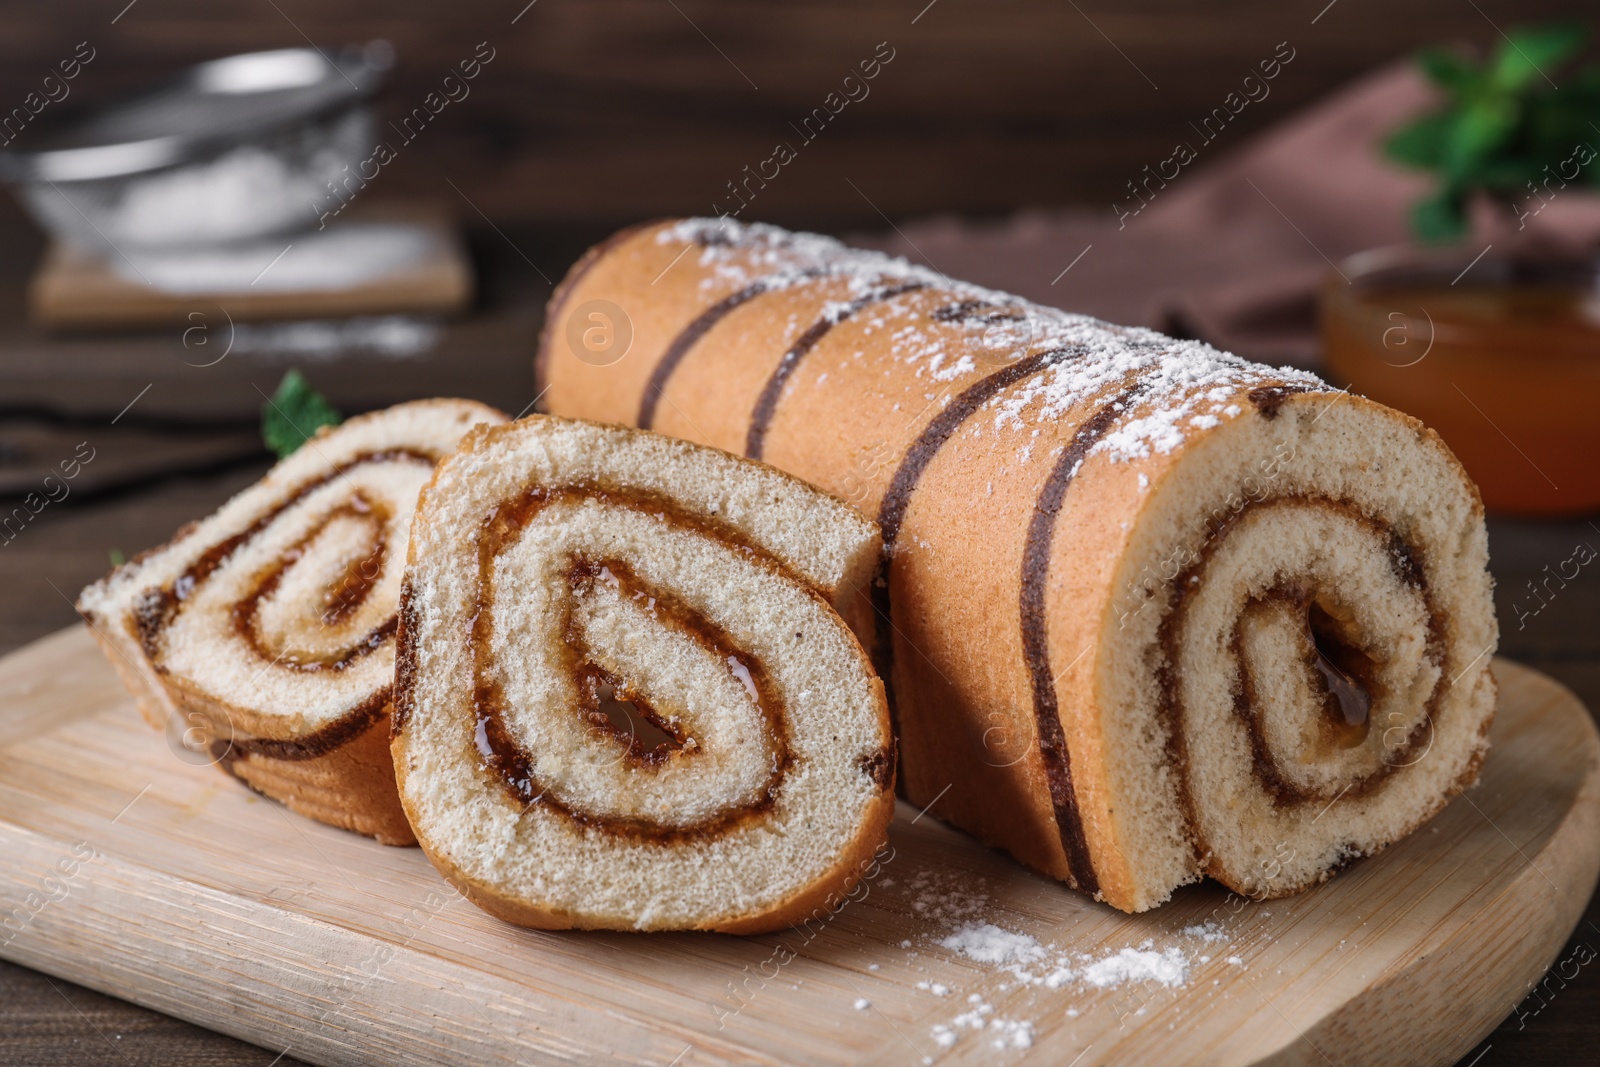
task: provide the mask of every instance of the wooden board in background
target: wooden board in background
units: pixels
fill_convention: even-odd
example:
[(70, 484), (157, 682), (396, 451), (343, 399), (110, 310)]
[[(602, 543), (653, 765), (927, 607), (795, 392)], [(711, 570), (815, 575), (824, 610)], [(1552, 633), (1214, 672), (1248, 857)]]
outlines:
[[(644, 1064), (977, 1062), (1286, 1064), (1451, 1063), (1496, 1025), (1551, 962), (1587, 901), (1600, 868), (1600, 742), (1585, 710), (1567, 691), (1532, 671), (1498, 660), (1502, 699), (1483, 782), (1414, 836), (1308, 894), (1258, 905), (1211, 886), (1189, 887), (1159, 910), (1129, 918), (1028, 873), (1003, 856), (902, 807), (892, 831), (894, 854), (865, 896), (808, 936), (797, 932), (755, 937), (534, 932), (502, 925), (453, 895), (417, 850), (391, 849), (296, 817), (209, 768), (186, 765), (142, 723), (85, 632), (74, 627), (0, 660), (0, 917), (0, 956), (321, 1064), (621, 1062)], [(1095, 956), (1146, 940), (1183, 949), (1194, 962), (1185, 986), (1035, 987), (937, 945), (956, 920), (976, 918)], [(932, 1033), (967, 1008), (971, 994), (1034, 1028), (1032, 1049), (994, 1050), (990, 1033), (966, 1032), (946, 1050)], [(1223, 936), (1211, 943), (1180, 931), (1211, 919)], [(950, 986), (947, 997), (916, 987), (919, 981)]]
[[(229, 323), (279, 319), (337, 318), (400, 313), (453, 314), (464, 310), (472, 300), (474, 288), (472, 266), (452, 214), (426, 205), (382, 204), (357, 210), (329, 225), (330, 234), (344, 222), (395, 223), (414, 230), (430, 251), (423, 259), (372, 279), (343, 288), (272, 289), (247, 287), (209, 292), (169, 292), (129, 277), (96, 255), (55, 241), (47, 247), (27, 291), (30, 319), (51, 330), (100, 330), (205, 324), (205, 328), (221, 330), (224, 312)], [(305, 239), (289, 235), (280, 241), (286, 246)], [(264, 252), (262, 265), (270, 270), (270, 252)]]

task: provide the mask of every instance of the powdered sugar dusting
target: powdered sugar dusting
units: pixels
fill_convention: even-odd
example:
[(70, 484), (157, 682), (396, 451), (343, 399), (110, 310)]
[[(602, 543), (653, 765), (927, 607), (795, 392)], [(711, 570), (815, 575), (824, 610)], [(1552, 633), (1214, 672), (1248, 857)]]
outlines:
[(969, 999), (970, 1009), (954, 1017), (949, 1023), (933, 1025), (930, 1035), (941, 1049), (951, 1048), (960, 1037), (963, 1030), (982, 1032), (989, 1036), (991, 1045), (997, 1049), (1027, 1049), (1033, 1045), (1034, 1027), (1031, 1021), (1005, 1018), (996, 1014), (993, 1005), (974, 994)]
[[(996, 966), (1012, 974), (1021, 984), (1059, 989), (1074, 981), (1101, 989), (1112, 988), (1130, 982), (1153, 982), (1168, 986), (1181, 986), (1187, 981), (1192, 959), (1180, 946), (1156, 949), (1152, 939), (1095, 956), (1084, 953), (1075, 954), (1044, 945), (1029, 935), (1008, 931), (987, 921), (964, 924), (937, 943), (972, 961)], [(1226, 937), (1214, 923), (1186, 929), (1181, 933), (1209, 941)]]
[(1216, 921), (1207, 921), (1203, 923), (1194, 924), (1184, 928), (1179, 932), (1183, 935), (1198, 938), (1208, 943), (1226, 940), (1228, 935)]
[[(1076, 992), (1091, 994), (1130, 986), (1130, 992), (1111, 1004), (1111, 1010), (1128, 1011), (1130, 1003), (1140, 1005), (1134, 1014), (1142, 1014), (1154, 990), (1185, 988), (1195, 970), (1211, 963), (1213, 956), (1200, 953), (1200, 946), (1230, 939), (1228, 932), (1216, 921), (1196, 923), (1178, 931), (1179, 942), (1159, 945), (1153, 940), (1090, 952), (1075, 951), (1002, 926), (981, 915), (989, 909), (978, 906), (979, 915), (959, 922), (933, 937), (936, 944), (965, 960), (993, 969), (1011, 978), (998, 984), (998, 991), (1038, 990), (1027, 1003), (1033, 1008), (1043, 1008), (1051, 1018), (1077, 1018), (1081, 1009), (1056, 998)], [(970, 993), (960, 1011), (931, 1027), (929, 1035), (939, 1049), (950, 1049), (963, 1039), (980, 1037), (999, 1050), (1030, 1048), (1036, 1035), (1034, 1022), (1011, 1013), (1004, 1013), (979, 993)], [(953, 892), (945, 879), (920, 874), (916, 883), (923, 892), (912, 904), (927, 903), (932, 897), (955, 898), (950, 913), (970, 913), (987, 897)], [(914, 988), (944, 998), (953, 992), (945, 983), (919, 980)], [(1243, 959), (1232, 955), (1226, 964), (1243, 967)]]
[(1187, 981), (1190, 961), (1180, 949), (1172, 947), (1159, 952), (1149, 949), (1125, 948), (1113, 955), (1094, 961), (1083, 969), (1082, 980), (1100, 989), (1115, 987), (1131, 981), (1151, 981), (1167, 986), (1181, 986)]
[(1038, 941), (1030, 936), (1011, 932), (987, 922), (965, 925), (939, 942), (943, 946), (978, 962), (992, 964), (1005, 964), (1037, 961), (1044, 957), (1045, 951)]
[(949, 929), (977, 921), (989, 910), (990, 897), (981, 887), (985, 884), (980, 878), (975, 888), (969, 880), (939, 874), (927, 868), (917, 871), (908, 884), (912, 897), (911, 907), (920, 921), (937, 923)]
[[(756, 284), (775, 290), (819, 275), (843, 281), (852, 300), (911, 282), (932, 288), (953, 302), (930, 315), (913, 294), (872, 304), (859, 320), (868, 332), (887, 332), (891, 359), (947, 393), (1023, 358), (1039, 358), (1044, 365), (988, 402), (994, 426), (1022, 426), (1024, 412), (1032, 423), (1057, 420), (1090, 401), (1107, 401), (1137, 381), (1137, 393), (1128, 397), (1123, 418), (1090, 449), (1118, 463), (1173, 451), (1194, 434), (1206, 432), (1241, 414), (1240, 394), (1273, 383), (1316, 392), (1329, 388), (1320, 379), (1302, 371), (1254, 364), (1196, 341), (1177, 340), (1144, 328), (1123, 327), (1029, 302), (1009, 294), (958, 281), (901, 258), (849, 248), (831, 238), (727, 219), (684, 219), (657, 232), (660, 244), (698, 245), (703, 287), (735, 291)], [(823, 316), (837, 322), (846, 305), (836, 302), (825, 307)], [(931, 403), (940, 397), (936, 390), (924, 398)]]

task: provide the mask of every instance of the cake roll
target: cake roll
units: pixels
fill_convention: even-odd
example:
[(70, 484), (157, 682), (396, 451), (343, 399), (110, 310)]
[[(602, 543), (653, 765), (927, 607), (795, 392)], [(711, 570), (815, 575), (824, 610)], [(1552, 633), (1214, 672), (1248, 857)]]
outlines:
[(401, 606), (393, 754), (402, 802), (423, 848), (446, 878), (492, 915), (530, 927), (752, 932), (783, 928), (836, 910), (883, 846), (894, 805), (892, 738), (883, 688), (846, 616), (857, 616), (881, 561), (877, 528), (849, 506), (770, 467), (659, 435), (540, 416), (472, 432), (424, 491), (413, 529)]
[(152, 726), (166, 730), (185, 756), (198, 745), (201, 761), (214, 763), (253, 789), (307, 816), (396, 845), (415, 844), (399, 802), (389, 748), (398, 596), (416, 497), (437, 464), (475, 424), (504, 422), (503, 413), (464, 400), (429, 400), (399, 405), (322, 430), (210, 517), (181, 529), (171, 542), (133, 559), (83, 591), (76, 606)]
[(552, 297), (535, 368), (552, 413), (644, 427), (763, 460), (855, 503), (881, 526), (886, 576), (873, 590), (872, 658), (891, 695), (905, 799), (1040, 870), (1129, 913), (1160, 905), (1179, 886), (1208, 875), (1259, 900), (1298, 891), (1413, 831), (1477, 778), (1496, 697), (1490, 662), (1497, 638), (1479, 493), (1438, 436), (1413, 419), (1292, 369), (1260, 366), (1200, 344), (1047, 308), (822, 237), (716, 218), (652, 224), (619, 233), (578, 262)]

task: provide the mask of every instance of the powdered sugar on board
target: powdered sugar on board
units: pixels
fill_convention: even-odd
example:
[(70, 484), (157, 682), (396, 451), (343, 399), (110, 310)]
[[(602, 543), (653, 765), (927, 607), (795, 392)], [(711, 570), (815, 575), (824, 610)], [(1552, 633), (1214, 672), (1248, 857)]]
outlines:
[(1191, 966), (1200, 959), (1209, 962), (1210, 956), (1198, 957), (1177, 945), (1156, 948), (1153, 939), (1100, 954), (1062, 951), (1025, 934), (1009, 931), (986, 921), (962, 925), (937, 943), (975, 962), (993, 965), (1008, 972), (1021, 984), (1059, 989), (1075, 982), (1101, 989), (1114, 988), (1129, 982), (1152, 982), (1172, 988), (1187, 983)]
[(929, 1013), (922, 1016), (933, 1051), (923, 1062), (933, 1063), (943, 1051), (980, 1043), (996, 1054), (1030, 1049), (1040, 1028), (1093, 1011), (1113, 1011), (1120, 1017), (1143, 1015), (1163, 997), (1170, 1001), (1193, 985), (1215, 986), (1225, 970), (1248, 969), (1241, 955), (1225, 956), (1214, 947), (1223, 941), (1239, 945), (1249, 941), (1244, 928), (1232, 928), (1215, 918), (1185, 926), (1165, 936), (1127, 944), (1095, 942), (1090, 939), (1053, 941), (1017, 926), (1015, 916), (1001, 913), (984, 881), (926, 869), (912, 876), (908, 885), (911, 910), (928, 928), (916, 941), (901, 941), (910, 962), (942, 956), (961, 962), (963, 972), (977, 971), (976, 983), (951, 981), (948, 967), (938, 969), (943, 980), (918, 980), (913, 988), (928, 998)]
[[(1174, 450), (1188, 438), (1241, 415), (1240, 394), (1265, 385), (1285, 385), (1302, 391), (1326, 391), (1326, 384), (1307, 372), (1252, 363), (1197, 341), (1177, 340), (1144, 328), (1118, 326), (950, 278), (899, 257), (850, 248), (831, 238), (729, 219), (686, 219), (658, 231), (657, 243), (697, 248), (703, 288), (727, 295), (754, 286), (771, 292), (820, 277), (844, 283), (850, 301), (868, 300), (854, 316), (867, 333), (887, 332), (891, 361), (909, 366), (930, 384), (929, 411), (944, 406), (959, 389), (1026, 357), (1040, 361), (1034, 371), (989, 399), (984, 411), (997, 427), (1058, 420), (1091, 400), (1109, 403), (1122, 417), (1090, 450), (1120, 463)], [(936, 290), (948, 299), (930, 313), (925, 297), (914, 289), (889, 297), (885, 292), (910, 285)], [(835, 324), (847, 315), (848, 302), (832, 301), (823, 308), (823, 317)]]
[(1004, 930), (990, 923), (967, 923), (939, 942), (943, 946), (981, 963), (996, 964), (1028, 963), (1043, 959), (1045, 950), (1033, 937)]
[(969, 1008), (956, 1016), (947, 1024), (936, 1024), (929, 1033), (940, 1049), (948, 1049), (955, 1045), (964, 1031), (986, 1032), (993, 1047), (997, 1049), (1026, 1049), (1033, 1045), (1034, 1027), (1031, 1021), (1011, 1019), (995, 1014), (995, 1007), (974, 993), (968, 998)]

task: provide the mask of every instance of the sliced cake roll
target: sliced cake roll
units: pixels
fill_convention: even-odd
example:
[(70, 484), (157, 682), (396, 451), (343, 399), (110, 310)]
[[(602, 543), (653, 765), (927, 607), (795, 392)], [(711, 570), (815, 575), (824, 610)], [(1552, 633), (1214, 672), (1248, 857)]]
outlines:
[(893, 811), (893, 745), (882, 687), (847, 619), (864, 629), (881, 546), (875, 526), (846, 505), (765, 465), (657, 435), (541, 416), (471, 433), (422, 494), (402, 599), (393, 756), (403, 804), (420, 843), (444, 875), (487, 911), (511, 922), (543, 928), (769, 930), (827, 913), (871, 864)]
[[(581, 260), (553, 297), (537, 367), (553, 413), (631, 424), (761, 459), (847, 499), (878, 519), (888, 556), (869, 645), (897, 716), (902, 786), (913, 803), (1116, 907), (1135, 912), (1165, 901), (1175, 887), (1208, 874), (1253, 897), (1295, 892), (1412, 831), (1476, 778), (1496, 700), (1490, 666), (1496, 641), (1483, 511), (1475, 488), (1438, 436), (1405, 415), (1334, 389), (1307, 373), (1253, 364), (1204, 345), (1050, 309), (821, 237), (722, 219), (657, 224), (625, 232)], [(632, 330), (624, 359), (594, 358), (581, 326), (597, 315), (627, 316)]]
[(387, 741), (393, 682), (397, 602), (416, 497), (440, 459), (476, 424), (504, 422), (502, 413), (468, 400), (432, 400), (398, 405), (321, 432), (213, 515), (180, 531), (173, 541), (122, 566), (82, 592), (77, 607), (153, 725), (233, 774), (254, 789), (310, 817), (394, 844), (415, 843), (397, 798)]

